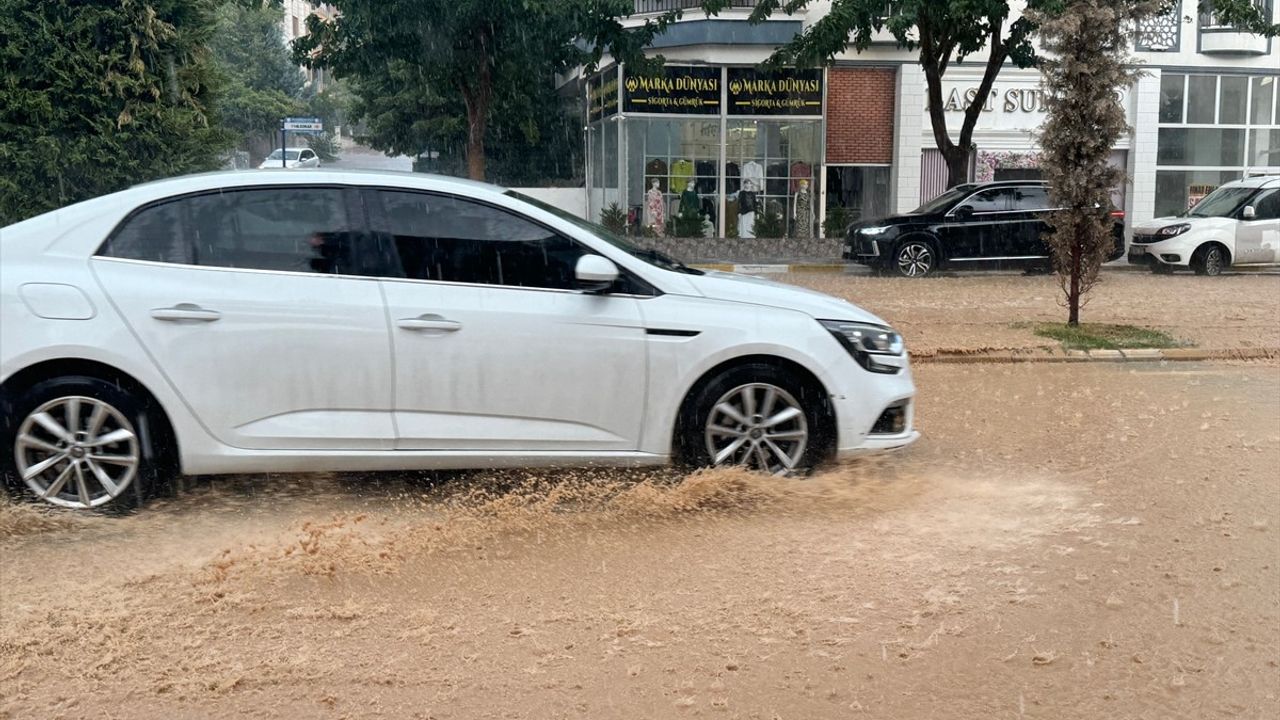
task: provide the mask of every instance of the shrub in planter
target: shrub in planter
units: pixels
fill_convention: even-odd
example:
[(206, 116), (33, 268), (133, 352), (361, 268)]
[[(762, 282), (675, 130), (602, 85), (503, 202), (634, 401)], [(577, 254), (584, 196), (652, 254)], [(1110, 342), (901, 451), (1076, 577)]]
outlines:
[(777, 203), (772, 200), (762, 204), (756, 214), (754, 229), (754, 235), (759, 238), (783, 238), (786, 234), (786, 224), (781, 209)]
[(615, 233), (620, 235), (625, 233), (627, 221), (627, 212), (616, 203), (612, 203), (601, 211), (601, 216), (600, 223), (606, 228)]

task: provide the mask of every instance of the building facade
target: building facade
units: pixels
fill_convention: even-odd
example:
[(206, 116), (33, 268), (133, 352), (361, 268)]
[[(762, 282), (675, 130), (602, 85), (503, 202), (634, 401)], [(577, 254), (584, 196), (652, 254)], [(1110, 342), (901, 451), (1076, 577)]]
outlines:
[[(900, 50), (886, 33), (863, 52), (840, 55), (827, 69), (765, 72), (756, 67), (775, 49), (829, 11), (830, 2), (814, 2), (802, 15), (779, 15), (755, 26), (747, 22), (753, 0), (739, 0), (717, 18), (705, 18), (694, 0), (634, 0), (639, 15), (683, 7), (687, 14), (656, 41), (652, 52), (665, 55), (667, 67), (662, 78), (638, 78), (613, 65), (592, 76), (567, 79), (586, 98), (587, 214), (594, 221), (614, 205), (626, 213), (634, 232), (724, 237), (809, 236), (825, 233), (823, 219), (836, 211), (853, 220), (909, 211), (946, 189), (947, 175), (926, 110), (925, 78), (913, 52)], [(1111, 161), (1126, 170), (1127, 182), (1113, 193), (1131, 223), (1177, 212), (1223, 182), (1262, 172), (1280, 172), (1280, 43), (1216, 23), (1211, 13), (1199, 14), (1195, 0), (1185, 0), (1136, 30), (1134, 52), (1145, 74), (1122, 94), (1132, 130), (1115, 145)], [(976, 181), (1039, 178), (1039, 129), (1046, 117), (1039, 70), (1004, 67), (976, 125), (969, 178)], [(952, 63), (944, 77), (943, 94), (949, 130), (956, 139), (967, 96), (981, 79), (984, 57)], [(1275, 21), (1277, 13), (1272, 0), (1257, 0)]]
[[(329, 3), (312, 0), (283, 0), (281, 25), (282, 35), (286, 45), (290, 45), (295, 39), (307, 34), (307, 18), (313, 14), (325, 19), (332, 18), (336, 13), (335, 8)], [(326, 80), (325, 68), (304, 68), (303, 71), (306, 75), (308, 84), (314, 86), (316, 90), (323, 90)]]

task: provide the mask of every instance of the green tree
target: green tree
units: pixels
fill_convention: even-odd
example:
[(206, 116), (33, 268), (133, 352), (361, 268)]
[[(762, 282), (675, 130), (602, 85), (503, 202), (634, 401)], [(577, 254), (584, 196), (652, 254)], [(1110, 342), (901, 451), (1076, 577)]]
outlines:
[[(340, 76), (352, 78), (374, 125), (384, 120), (386, 133), (400, 141), (425, 134), (445, 139), (455, 122), (463, 122), (468, 176), (479, 180), (486, 177), (486, 144), (490, 122), (499, 103), (516, 106), (534, 102), (556, 71), (580, 64), (592, 66), (606, 53), (646, 70), (661, 60), (646, 60), (642, 51), (674, 16), (671, 12), (631, 30), (623, 28), (618, 18), (634, 11), (630, 0), (335, 0), (336, 16), (327, 21), (315, 16), (308, 19), (309, 34), (295, 42), (295, 59), (312, 66), (327, 67)], [(404, 113), (385, 114), (378, 110), (399, 109), (425, 103), (447, 112), (416, 126), (406, 126)], [(372, 99), (371, 90), (396, 96)], [(449, 112), (461, 102), (461, 113)], [(392, 84), (393, 75), (405, 82)]]
[(1159, 9), (1158, 3), (1150, 0), (1070, 0), (1058, 14), (1037, 16), (1045, 56), (1041, 61), (1048, 116), (1040, 131), (1042, 167), (1055, 207), (1065, 208), (1050, 215), (1047, 240), (1068, 308), (1068, 325), (1078, 325), (1080, 308), (1114, 247), (1113, 222), (1109, 216), (1111, 188), (1120, 184), (1124, 172), (1108, 163), (1113, 146), (1128, 130), (1121, 94), (1139, 75), (1129, 54), (1129, 26)]
[(271, 137), (279, 128), (281, 118), (301, 113), (304, 108), (301, 99), (305, 79), (285, 43), (280, 25), (281, 10), (272, 4), (241, 0), (223, 5), (216, 11), (214, 31), (210, 36), (209, 45), (224, 80), (217, 106), (222, 122), (237, 134), (240, 144)]
[(214, 29), (215, 0), (152, 0), (146, 3), (99, 0), (0, 0), (0, 227), (55, 208), (152, 179), (216, 167), (232, 139), (211, 111), (217, 77), (207, 46)]

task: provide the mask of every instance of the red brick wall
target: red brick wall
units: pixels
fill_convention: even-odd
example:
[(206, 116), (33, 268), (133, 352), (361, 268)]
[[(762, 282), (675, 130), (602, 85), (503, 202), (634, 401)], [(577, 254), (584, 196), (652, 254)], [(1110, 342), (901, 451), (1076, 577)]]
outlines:
[(889, 68), (831, 68), (827, 80), (826, 163), (891, 163), (893, 156), (893, 132), (896, 70)]

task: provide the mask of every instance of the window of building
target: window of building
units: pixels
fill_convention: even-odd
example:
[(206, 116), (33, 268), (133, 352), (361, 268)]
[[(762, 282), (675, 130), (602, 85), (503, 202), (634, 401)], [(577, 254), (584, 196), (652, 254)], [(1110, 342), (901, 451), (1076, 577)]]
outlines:
[[(887, 166), (828, 166), (826, 173), (827, 213), (831, 217), (833, 208), (843, 208), (846, 220), (850, 223), (881, 218), (893, 213), (890, 202), (892, 196), (890, 186), (891, 168)], [(832, 229), (828, 229), (829, 237)]]
[[(774, 236), (778, 230), (762, 225), (766, 215), (781, 215), (781, 234), (794, 237), (814, 237), (814, 179), (821, 157), (821, 121), (733, 119), (728, 122), (726, 133), (726, 207), (727, 237), (759, 237)], [(802, 183), (808, 194), (807, 200), (800, 197)], [(752, 226), (746, 225), (748, 214)]]
[(1186, 209), (1223, 183), (1243, 177), (1254, 168), (1280, 167), (1280, 100), (1275, 76), (1220, 75), (1167, 73), (1161, 76), (1157, 162), (1157, 187), (1155, 213), (1159, 216), (1171, 215)]
[[(719, 119), (627, 118), (626, 125), (628, 166), (627, 199), (630, 215), (638, 227), (655, 229), (661, 219), (662, 234), (701, 237), (706, 229), (703, 219), (715, 234), (722, 228), (718, 216), (721, 196), (718, 169), (721, 137)], [(683, 207), (686, 211), (678, 226), (676, 220)], [(659, 195), (652, 193), (656, 186)], [(616, 177), (616, 155), (614, 161)]]
[(574, 289), (576, 262), (587, 251), (572, 240), (508, 211), (456, 197), (412, 192), (378, 191), (381, 210), (374, 223), (374, 229), (391, 237), (401, 267), (399, 275), (411, 279), (535, 288)]

